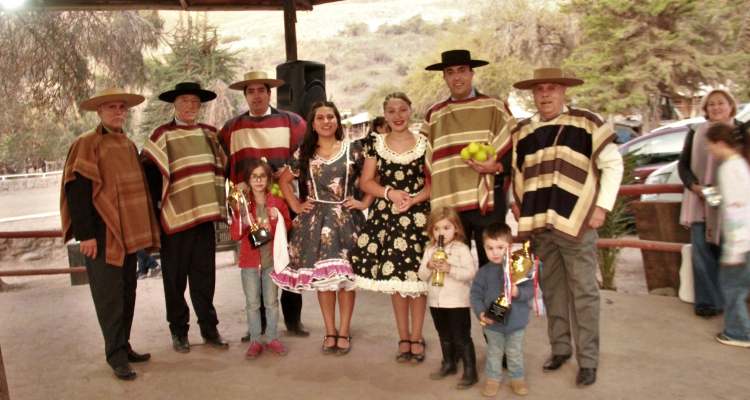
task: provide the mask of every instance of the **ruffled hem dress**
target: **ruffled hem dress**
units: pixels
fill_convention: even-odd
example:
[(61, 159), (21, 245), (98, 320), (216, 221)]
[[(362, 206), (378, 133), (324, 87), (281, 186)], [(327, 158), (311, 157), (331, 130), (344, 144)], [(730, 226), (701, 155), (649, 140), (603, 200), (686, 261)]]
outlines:
[[(415, 297), (426, 294), (428, 289), (426, 282), (420, 280), (417, 274), (423, 253), (429, 241), (426, 231), (427, 219), (430, 211), (429, 200), (415, 205), (405, 212), (399, 213), (389, 200), (378, 197), (370, 208), (370, 216), (365, 226), (360, 233), (352, 257), (358, 288), (390, 294), (398, 293), (402, 296)], [(415, 135), (416, 142), (414, 148), (399, 154), (388, 147), (384, 135), (378, 135), (365, 150), (366, 157), (375, 159), (377, 163), (377, 174), (381, 185), (404, 191), (415, 197), (424, 188), (425, 182), (424, 164), (427, 141), (422, 135)]]
[[(293, 221), (290, 236), (289, 250), (290, 264), (281, 271), (271, 273), (271, 278), (280, 287), (291, 292), (299, 292), (303, 290), (332, 291), (342, 289), (351, 290), (355, 289), (355, 278), (350, 260), (350, 251), (355, 247), (359, 228), (364, 225), (364, 214), (358, 210), (348, 210), (342, 205), (346, 198), (353, 195), (364, 159), (362, 147), (358, 143), (343, 141), (339, 153), (326, 160), (315, 155), (310, 161), (307, 175), (303, 178), (308, 189), (309, 197), (314, 203), (314, 207), (311, 211), (297, 216)], [(299, 177), (299, 149), (294, 155), (289, 166), (293, 174)]]

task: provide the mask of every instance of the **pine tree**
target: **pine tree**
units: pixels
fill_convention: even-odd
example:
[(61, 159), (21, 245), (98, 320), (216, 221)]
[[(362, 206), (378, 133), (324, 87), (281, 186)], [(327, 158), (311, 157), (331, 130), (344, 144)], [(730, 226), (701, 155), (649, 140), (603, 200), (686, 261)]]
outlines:
[(584, 85), (570, 92), (580, 104), (600, 112), (611, 113), (635, 112), (644, 115), (644, 121), (653, 126), (658, 120), (658, 104), (661, 97), (678, 94), (690, 96), (699, 94), (706, 86), (721, 85), (745, 85), (746, 76), (740, 82), (738, 71), (747, 71), (748, 56), (747, 43), (740, 43), (742, 18), (748, 19), (749, 0), (657, 0), (571, 0), (565, 11), (580, 15), (583, 34), (580, 44), (566, 61), (566, 65), (586, 81)]
[[(219, 126), (233, 115), (235, 107), (227, 92), (228, 83), (234, 78), (236, 70), (240, 63), (237, 53), (220, 47), (220, 39), (216, 28), (208, 24), (205, 13), (194, 18), (185, 12), (181, 17), (174, 31), (167, 40), (170, 52), (163, 56), (163, 60), (155, 58), (148, 62), (149, 78), (148, 86), (154, 94), (149, 99), (140, 127), (140, 131), (144, 138), (156, 128), (170, 120), (173, 115), (173, 105), (158, 100), (157, 94), (172, 89), (178, 82), (197, 81), (205, 88), (217, 92), (217, 99), (203, 105), (199, 120), (210, 125)], [(139, 145), (143, 142), (136, 140)]]

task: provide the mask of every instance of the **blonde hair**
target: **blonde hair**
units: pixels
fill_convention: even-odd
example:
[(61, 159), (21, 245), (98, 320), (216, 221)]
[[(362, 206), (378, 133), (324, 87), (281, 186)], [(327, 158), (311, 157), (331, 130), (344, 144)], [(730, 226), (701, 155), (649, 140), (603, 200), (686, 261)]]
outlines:
[(399, 99), (403, 101), (411, 108), (412, 104), (411, 100), (408, 97), (405, 93), (401, 92), (394, 92), (389, 94), (385, 97), (385, 98), (383, 102), (383, 109), (385, 110), (386, 107), (389, 100), (394, 99)]
[(454, 240), (459, 241), (464, 241), (465, 237), (465, 233), (459, 217), (457, 213), (453, 208), (447, 207), (441, 207), (433, 210), (429, 215), (427, 227), (427, 233), (430, 239), (431, 244), (437, 243), (437, 238), (434, 237), (433, 231), (436, 224), (443, 219), (448, 220), (454, 227), (456, 232), (455, 235)]
[(705, 95), (701, 101), (700, 107), (704, 114), (705, 119), (708, 120), (709, 118), (707, 109), (708, 105), (709, 98), (713, 95), (717, 93), (723, 95), (732, 108), (730, 113), (730, 117), (734, 117), (737, 112), (737, 103), (733, 96), (732, 96), (730, 92), (724, 89), (713, 89)]

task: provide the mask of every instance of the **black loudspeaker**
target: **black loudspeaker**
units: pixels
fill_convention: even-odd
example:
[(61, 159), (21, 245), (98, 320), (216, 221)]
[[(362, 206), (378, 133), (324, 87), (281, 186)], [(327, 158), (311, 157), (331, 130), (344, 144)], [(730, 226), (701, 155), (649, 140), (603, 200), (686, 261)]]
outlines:
[(291, 61), (281, 64), (276, 67), (277, 78), (282, 80), (286, 83), (277, 89), (277, 107), (280, 109), (294, 112), (305, 118), (314, 102), (326, 100), (325, 81), (325, 65), (317, 62), (298, 60), (296, 61)]

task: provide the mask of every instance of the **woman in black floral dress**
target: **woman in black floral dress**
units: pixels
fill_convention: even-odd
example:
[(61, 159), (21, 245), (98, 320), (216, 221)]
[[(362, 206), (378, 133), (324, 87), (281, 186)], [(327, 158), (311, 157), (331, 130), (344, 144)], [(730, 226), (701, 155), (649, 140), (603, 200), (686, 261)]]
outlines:
[(378, 198), (370, 209), (371, 215), (359, 236), (352, 260), (359, 288), (391, 294), (392, 301), (400, 340), (397, 361), (402, 362), (412, 360), (418, 362), (424, 361), (424, 342), (422, 338), (422, 330), (425, 311), (427, 286), (417, 275), (423, 251), (429, 240), (425, 230), (429, 207), (430, 188), (424, 173), (424, 156), (428, 141), (422, 136), (411, 133), (408, 128), (411, 114), (411, 102), (404, 93), (394, 93), (387, 96), (384, 102), (385, 118), (390, 127), (390, 134), (376, 136), (371, 144), (365, 149), (366, 155), (360, 186), (364, 192)]
[[(303, 290), (316, 290), (324, 320), (326, 331), (322, 348), (324, 353), (348, 354), (351, 344), (350, 325), (355, 299), (355, 279), (350, 261), (350, 252), (355, 246), (358, 230), (364, 223), (363, 209), (367, 207), (373, 196), (367, 196), (360, 202), (353, 197), (355, 186), (360, 174), (364, 158), (363, 151), (360, 145), (344, 139), (338, 110), (332, 102), (320, 102), (313, 105), (308, 118), (307, 130), (301, 146), (295, 153), (289, 167), (283, 171), (280, 180), (280, 187), (290, 207), (297, 215), (293, 222), (289, 246), (290, 264), (281, 271), (271, 273), (272, 280), (283, 289), (296, 292)], [(295, 196), (291, 183), (295, 176), (299, 177), (300, 185), (307, 185), (308, 198), (301, 200)], [(337, 296), (341, 315), (340, 326), (336, 329), (335, 312)]]

